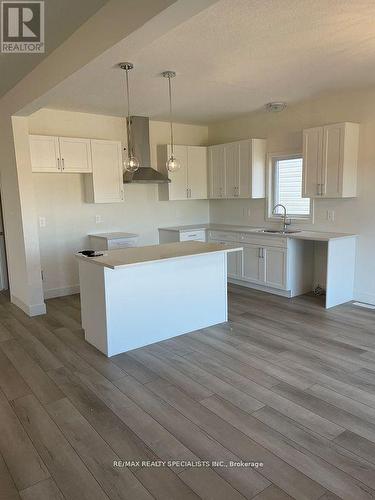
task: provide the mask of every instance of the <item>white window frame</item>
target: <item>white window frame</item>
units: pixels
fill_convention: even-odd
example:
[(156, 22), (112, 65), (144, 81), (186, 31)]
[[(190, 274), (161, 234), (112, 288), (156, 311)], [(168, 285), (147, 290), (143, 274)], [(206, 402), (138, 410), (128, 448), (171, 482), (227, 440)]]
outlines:
[[(266, 220), (271, 222), (280, 221), (280, 215), (275, 215), (271, 213), (274, 205), (274, 183), (275, 177), (274, 166), (276, 161), (286, 159), (299, 158), (303, 157), (302, 153), (294, 151), (289, 153), (285, 152), (279, 153), (268, 153), (267, 156), (266, 183), (266, 212), (265, 216)], [(310, 198), (310, 215), (294, 215), (288, 216), (293, 222), (313, 224), (314, 222), (314, 202), (313, 198)]]

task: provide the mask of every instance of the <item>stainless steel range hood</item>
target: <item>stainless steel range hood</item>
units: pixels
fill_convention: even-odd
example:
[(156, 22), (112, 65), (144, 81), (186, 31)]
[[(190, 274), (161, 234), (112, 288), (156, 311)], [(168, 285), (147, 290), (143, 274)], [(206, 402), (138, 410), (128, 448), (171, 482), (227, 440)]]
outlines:
[[(130, 141), (133, 147), (133, 152), (140, 162), (140, 168), (135, 173), (125, 172), (123, 179), (124, 183), (141, 183), (145, 184), (154, 183), (166, 183), (170, 182), (170, 179), (157, 170), (151, 167), (150, 156), (149, 127), (149, 117), (133, 116), (130, 117), (131, 123), (130, 129), (131, 133)], [(127, 120), (127, 129), (129, 130), (128, 118)]]

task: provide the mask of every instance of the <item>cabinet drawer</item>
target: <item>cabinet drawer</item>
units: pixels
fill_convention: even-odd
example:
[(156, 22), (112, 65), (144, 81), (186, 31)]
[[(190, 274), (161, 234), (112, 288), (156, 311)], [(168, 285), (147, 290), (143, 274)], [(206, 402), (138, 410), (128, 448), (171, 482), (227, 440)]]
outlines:
[(209, 231), (209, 239), (211, 240), (226, 241), (232, 241), (234, 242), (239, 241), (239, 233), (220, 231)]
[(240, 236), (240, 242), (248, 243), (264, 247), (268, 246), (273, 247), (278, 247), (287, 248), (287, 238), (271, 235), (264, 236), (263, 234), (255, 233), (242, 233)]
[(108, 241), (108, 249), (111, 250), (129, 247), (133, 247), (137, 246), (137, 238), (119, 238), (121, 239), (109, 240)]
[(200, 241), (205, 242), (206, 240), (206, 232), (203, 230), (198, 230), (196, 231), (191, 231), (181, 232), (180, 235), (180, 240), (181, 242), (186, 241), (191, 241), (189, 240), (196, 241)]

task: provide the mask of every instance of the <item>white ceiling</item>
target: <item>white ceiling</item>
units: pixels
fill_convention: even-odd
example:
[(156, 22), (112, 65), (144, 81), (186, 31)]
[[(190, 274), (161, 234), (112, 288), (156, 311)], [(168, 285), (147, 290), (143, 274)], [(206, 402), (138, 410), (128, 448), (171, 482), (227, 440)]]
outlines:
[(87, 66), (48, 95), (43, 104), (49, 107), (122, 116), (125, 110), (123, 73), (114, 66), (117, 61), (130, 59), (136, 67), (130, 75), (131, 85), (132, 114), (147, 115), (154, 119), (168, 119), (167, 81), (159, 76), (161, 71), (171, 69), (178, 73), (173, 82), (174, 96), (174, 116), (177, 121), (203, 123), (230, 118), (259, 108), (269, 101), (282, 100), (292, 103), (327, 90), (375, 85), (375, 2), (370, 0), (220, 0), (213, 5), (152, 42), (141, 50), (122, 52), (116, 47), (108, 51), (100, 61)]
[(44, 54), (8, 54), (0, 53), (0, 97), (4, 94), (36, 66), (79, 27), (83, 23), (109, 0), (73, 0), (45, 0), (45, 38), (46, 50)]

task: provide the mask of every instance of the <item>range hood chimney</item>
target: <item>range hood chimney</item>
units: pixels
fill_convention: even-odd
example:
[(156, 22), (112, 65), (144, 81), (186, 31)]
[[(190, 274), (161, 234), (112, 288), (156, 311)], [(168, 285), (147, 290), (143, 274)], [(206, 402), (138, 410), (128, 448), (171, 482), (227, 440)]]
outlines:
[[(155, 169), (151, 167), (150, 154), (149, 127), (149, 118), (140, 116), (130, 116), (131, 124), (130, 130), (131, 132), (130, 142), (133, 148), (133, 153), (140, 163), (139, 169), (133, 173), (126, 171), (124, 174), (123, 179), (124, 183), (141, 183), (145, 184), (156, 183), (166, 183), (170, 182), (170, 179)], [(127, 119), (127, 129), (129, 129), (128, 118)]]

